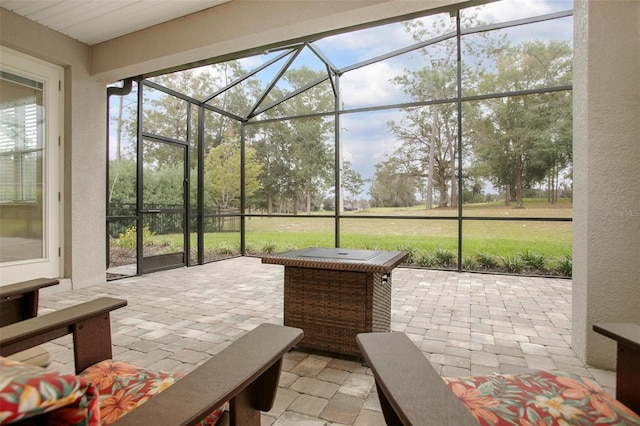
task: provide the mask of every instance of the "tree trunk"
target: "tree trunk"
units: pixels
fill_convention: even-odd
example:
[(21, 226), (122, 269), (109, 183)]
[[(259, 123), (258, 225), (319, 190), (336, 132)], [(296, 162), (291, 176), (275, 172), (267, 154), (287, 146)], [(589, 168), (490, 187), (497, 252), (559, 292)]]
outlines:
[(560, 181), (560, 166), (559, 168), (557, 164), (554, 166), (553, 181), (553, 191), (554, 203), (558, 203), (558, 184)]
[(557, 181), (556, 174), (555, 170), (552, 170), (551, 181), (551, 186), (550, 190), (551, 194), (551, 203), (554, 204), (557, 202)]
[(123, 122), (124, 96), (119, 96), (119, 105), (117, 123), (116, 146), (116, 159), (119, 160), (121, 159), (121, 150), (122, 132)]
[(458, 189), (456, 176), (455, 159), (455, 144), (451, 143), (450, 157), (451, 157), (450, 163), (451, 175), (451, 200), (450, 204), (452, 208), (458, 208), (458, 194), (457, 189)]
[(433, 110), (433, 114), (431, 128), (429, 155), (428, 164), (427, 186), (426, 201), (426, 209), (429, 210), (432, 208), (433, 202), (433, 173), (434, 169), (435, 147), (436, 139), (438, 131), (438, 127), (439, 107), (434, 105)]
[(267, 192), (267, 211), (268, 215), (272, 215), (273, 209), (273, 203), (272, 192), (273, 191), (269, 190)]
[(519, 209), (524, 208), (523, 203), (523, 192), (522, 173), (520, 172), (520, 168), (519, 166), (519, 170), (516, 176), (516, 208)]
[(447, 207), (448, 202), (447, 197), (447, 195), (446, 180), (444, 176), (440, 176), (438, 187), (440, 196), (439, 203), (439, 207)]
[(505, 185), (505, 206), (510, 206), (511, 196), (511, 190), (510, 184), (506, 184), (508, 185)]

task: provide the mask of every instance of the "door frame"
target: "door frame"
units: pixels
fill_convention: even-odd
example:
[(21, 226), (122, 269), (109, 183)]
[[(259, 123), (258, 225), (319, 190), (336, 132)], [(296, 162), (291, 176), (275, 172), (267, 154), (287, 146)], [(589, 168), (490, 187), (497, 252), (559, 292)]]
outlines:
[(64, 92), (64, 69), (56, 65), (5, 47), (0, 45), (1, 69), (7, 72), (41, 82), (44, 84), (43, 96), (45, 124), (43, 139), (44, 156), (43, 161), (43, 232), (44, 244), (42, 257), (5, 263), (0, 265), (0, 286), (44, 276), (51, 277), (64, 277), (64, 256), (63, 195), (63, 169), (64, 124), (63, 120)]
[[(187, 109), (186, 137), (184, 141), (143, 132), (144, 81), (138, 86), (138, 112), (137, 151), (136, 216), (136, 253), (137, 275), (188, 266), (190, 261), (190, 184), (189, 180), (190, 166), (190, 116), (191, 108)], [(179, 252), (148, 256), (144, 257), (144, 215), (158, 213), (162, 214), (161, 210), (157, 212), (150, 212), (145, 209), (144, 200), (144, 145), (145, 141), (160, 143), (183, 148), (183, 208), (182, 212), (183, 236), (183, 251)]]

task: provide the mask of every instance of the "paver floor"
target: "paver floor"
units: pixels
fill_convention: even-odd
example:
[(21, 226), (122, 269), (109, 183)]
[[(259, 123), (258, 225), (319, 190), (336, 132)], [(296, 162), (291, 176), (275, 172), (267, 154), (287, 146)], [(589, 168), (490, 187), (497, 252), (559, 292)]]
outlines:
[[(571, 280), (447, 272), (418, 269), (398, 268), (393, 272), (392, 309), (392, 331), (405, 332), (415, 343), (442, 376), (458, 376), (524, 372), (539, 369), (566, 369), (594, 379), (611, 393), (615, 385), (615, 374), (585, 366), (571, 349)], [(41, 296), (40, 314), (101, 296), (110, 296), (128, 300), (128, 306), (112, 312), (112, 329), (115, 359), (154, 369), (187, 372), (219, 352), (244, 333), (262, 323), (283, 324), (283, 266), (263, 265), (259, 258), (241, 257), (189, 268), (182, 268), (114, 281), (77, 290)], [(371, 372), (360, 360), (321, 352), (296, 349), (285, 356), (278, 395), (274, 408), (263, 416), (262, 425), (384, 425)], [(74, 369), (70, 335), (46, 345), (52, 354), (52, 368), (71, 373)]]

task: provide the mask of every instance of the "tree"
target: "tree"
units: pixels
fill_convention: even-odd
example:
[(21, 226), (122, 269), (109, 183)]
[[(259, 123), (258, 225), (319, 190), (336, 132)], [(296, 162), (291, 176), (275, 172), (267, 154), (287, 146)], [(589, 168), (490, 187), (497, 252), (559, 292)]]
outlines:
[[(213, 201), (214, 205), (221, 209), (238, 208), (241, 192), (240, 180), (241, 170), (241, 156), (239, 138), (229, 129), (220, 144), (210, 150), (205, 159), (205, 197)], [(245, 176), (245, 196), (250, 198), (259, 188), (259, 177), (262, 168), (256, 158), (256, 151), (251, 147), (245, 147), (245, 166), (244, 170)]]
[(261, 127), (260, 131), (256, 132), (252, 140), (252, 145), (256, 151), (256, 157), (262, 166), (262, 172), (260, 176), (260, 191), (262, 200), (262, 207), (266, 209), (270, 216), (273, 212), (274, 201), (279, 201), (279, 196), (284, 190), (285, 183), (284, 181), (288, 170), (287, 163), (287, 157), (285, 151), (285, 145), (277, 142), (281, 139), (275, 136), (279, 133), (283, 131), (279, 128), (285, 127), (279, 122), (269, 123)]
[[(189, 136), (194, 137), (196, 133), (199, 112), (197, 107), (184, 100), (169, 94), (148, 87), (144, 89), (145, 97), (143, 109), (143, 130), (153, 134), (185, 141)], [(219, 90), (246, 73), (236, 60), (194, 70), (188, 70), (164, 75), (154, 78), (155, 83), (203, 102)], [(258, 81), (251, 81), (244, 85), (237, 85), (207, 102), (225, 111), (239, 115), (248, 114), (252, 100), (260, 89)], [(206, 131), (203, 135), (205, 153), (221, 142), (228, 127), (236, 123), (232, 118), (205, 109), (204, 115)], [(175, 158), (169, 154), (152, 148), (146, 154), (145, 159), (165, 164), (181, 162), (181, 158)], [(135, 121), (131, 121), (129, 131), (135, 138), (136, 130)], [(192, 164), (196, 165), (197, 151), (192, 149)], [(188, 109), (191, 109), (191, 122), (187, 123)], [(186, 134), (189, 123), (192, 135)]]
[(184, 203), (184, 168), (183, 164), (172, 164), (159, 167), (145, 167), (143, 181), (143, 195), (145, 204), (167, 205), (182, 206)]
[(353, 210), (355, 201), (360, 194), (365, 182), (361, 174), (352, 169), (349, 161), (343, 162), (342, 179), (342, 184), (344, 191), (347, 195), (347, 199), (350, 203)]
[(463, 203), (478, 203), (486, 201), (483, 192), (484, 187), (483, 182), (477, 175), (473, 175), (463, 180)]
[(136, 165), (135, 161), (128, 159), (122, 159), (118, 160), (109, 160), (109, 188), (108, 201), (111, 215), (118, 215), (120, 210), (111, 211), (111, 209), (118, 209), (125, 205), (131, 206), (135, 206), (136, 202)]
[[(558, 170), (567, 166), (571, 160), (571, 109), (570, 94), (566, 92), (512, 96), (490, 99), (484, 102), (478, 117), (469, 124), (475, 129), (474, 148), (476, 160), (494, 186), (505, 188), (505, 205), (515, 198), (517, 208), (522, 208), (525, 189), (551, 175), (557, 176)], [(480, 86), (485, 93), (498, 92), (522, 91), (541, 87), (550, 87), (571, 83), (571, 48), (568, 43), (552, 41), (548, 44), (536, 41), (502, 49), (496, 53), (496, 72), (483, 76)]]
[[(315, 204), (320, 209), (325, 191), (331, 181), (334, 149), (329, 136), (333, 123), (319, 116), (277, 121), (261, 126), (252, 136), (252, 146), (256, 149), (258, 158), (264, 166), (264, 172), (261, 177), (261, 184), (264, 191), (268, 213), (271, 214), (275, 197), (279, 198), (281, 209), (287, 210), (288, 202), (291, 202), (293, 214), (297, 214), (302, 204), (309, 214)], [(326, 110), (332, 107), (334, 99), (329, 86), (318, 87), (305, 91), (275, 108), (262, 113), (268, 118), (303, 115), (310, 110)], [(304, 67), (290, 70), (282, 77), (293, 91), (302, 88), (310, 81), (316, 80), (326, 74)], [(270, 100), (281, 99), (286, 94), (276, 86), (269, 95)]]
[[(455, 180), (451, 181), (452, 166), (455, 162), (456, 142), (456, 126), (451, 123), (445, 124), (446, 121), (455, 120), (455, 112), (452, 104), (443, 104), (433, 107), (423, 107), (405, 110), (405, 118), (398, 123), (392, 121), (388, 123), (390, 129), (403, 143), (394, 153), (397, 159), (405, 164), (408, 172), (414, 176), (425, 179), (425, 207), (430, 210), (433, 206), (433, 192), (437, 188), (439, 194), (438, 201), (439, 207), (444, 207), (448, 205), (448, 196), (447, 191), (451, 182), (455, 187)], [(457, 197), (453, 192), (451, 202), (452, 207), (456, 205)]]
[(136, 118), (131, 115), (136, 113), (137, 107), (137, 100), (134, 96), (130, 96), (136, 92), (126, 95), (116, 96), (114, 100), (117, 104), (117, 113), (111, 116), (109, 120), (115, 124), (115, 149), (113, 149), (115, 155), (115, 159), (119, 160), (123, 158), (123, 140), (128, 121)]
[[(392, 121), (388, 123), (389, 130), (402, 142), (402, 146), (394, 154), (400, 162), (404, 162), (411, 173), (425, 180), (425, 207), (430, 210), (433, 206), (433, 196), (436, 189), (439, 193), (439, 207), (445, 207), (450, 203), (451, 207), (457, 207), (458, 199), (458, 188), (456, 176), (457, 138), (458, 133), (456, 104), (444, 101), (456, 98), (457, 64), (457, 47), (455, 39), (449, 39), (419, 50), (427, 65), (417, 70), (405, 69), (405, 74), (392, 80), (414, 101), (419, 102), (435, 100), (444, 102), (422, 107), (404, 109), (405, 117), (399, 122)], [(483, 34), (463, 45), (464, 54), (475, 57), (474, 65), (463, 67), (463, 80), (472, 84), (466, 89), (471, 91), (477, 75), (481, 74), (484, 70), (479, 53), (503, 42), (501, 38), (489, 39)], [(405, 28), (417, 42), (425, 40), (442, 33), (451, 26), (451, 22), (444, 19), (432, 22), (432, 28), (425, 28), (423, 21), (417, 20), (406, 23)], [(465, 14), (464, 27), (470, 27), (478, 22), (474, 14)]]
[[(196, 99), (193, 103), (150, 87), (144, 87), (143, 118), (143, 131), (148, 133), (186, 142), (190, 139), (190, 187), (194, 206), (197, 199), (197, 179), (198, 153), (195, 142), (199, 112), (198, 100), (204, 101), (217, 91), (245, 73), (237, 60), (194, 70), (189, 70), (165, 75), (154, 78), (152, 82)], [(180, 190), (184, 181), (184, 152), (173, 145), (144, 139), (144, 193), (145, 203), (153, 202), (164, 203), (182, 203), (182, 199), (177, 200), (170, 181), (180, 182)], [(247, 114), (259, 88), (259, 81), (250, 81), (207, 101), (212, 105), (239, 115)], [(202, 135), (205, 154), (222, 142), (225, 132), (233, 128), (236, 135), (240, 126), (238, 122), (222, 114), (204, 109), (205, 131)], [(125, 202), (121, 194), (117, 193), (122, 187), (133, 188), (133, 194), (127, 193), (127, 203), (135, 204), (135, 162), (118, 165), (117, 161), (110, 164), (110, 198), (112, 205)], [(126, 104), (119, 102), (117, 115), (114, 119), (114, 131), (116, 139), (116, 157), (120, 159), (122, 131), (123, 127), (131, 140), (137, 140), (137, 118), (134, 108), (125, 110)], [(214, 202), (207, 198), (206, 203)], [(130, 111), (128, 115), (122, 112)], [(175, 177), (169, 180), (169, 175)], [(136, 96), (130, 95), (128, 99)]]
[(370, 190), (371, 202), (371, 207), (408, 207), (416, 205), (416, 190), (418, 186), (418, 178), (411, 173), (403, 173), (397, 171), (403, 167), (397, 163), (397, 159), (392, 157), (375, 165), (375, 170)]

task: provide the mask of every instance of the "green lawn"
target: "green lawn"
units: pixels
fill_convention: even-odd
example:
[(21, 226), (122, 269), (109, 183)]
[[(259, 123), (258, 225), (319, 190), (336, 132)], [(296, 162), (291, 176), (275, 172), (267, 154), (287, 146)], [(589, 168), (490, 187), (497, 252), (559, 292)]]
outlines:
[[(437, 219), (426, 220), (425, 217), (455, 217), (456, 209), (433, 209), (428, 211), (421, 206), (409, 208), (377, 208), (345, 215), (340, 221), (340, 246), (345, 248), (407, 250), (412, 253), (412, 263), (423, 263), (427, 266), (453, 266), (441, 260), (442, 252), (447, 251), (457, 255), (458, 220)], [(539, 273), (558, 273), (557, 269), (562, 268), (561, 275), (570, 275), (570, 261), (572, 250), (572, 222), (485, 220), (468, 220), (463, 222), (462, 230), (463, 240), (462, 254), (469, 268), (479, 267), (474, 260), (479, 256), (494, 258), (500, 265), (499, 270), (512, 267), (517, 271), (521, 256), (525, 261), (533, 254), (544, 260), (544, 269)], [(246, 241), (247, 251), (252, 254), (276, 253), (307, 247), (334, 247), (334, 219), (330, 215), (326, 218), (310, 218), (301, 214), (297, 216), (281, 217), (247, 218), (246, 223), (247, 236)], [(544, 200), (526, 200), (524, 209), (502, 206), (503, 202), (469, 205), (463, 208), (463, 217), (489, 217), (499, 219), (514, 217), (525, 218), (562, 218), (571, 217), (571, 204), (568, 199), (552, 206)], [(219, 252), (229, 254), (239, 252), (240, 232), (205, 233), (205, 252)], [(155, 235), (154, 243), (175, 247), (181, 246), (181, 235)], [(397, 216), (397, 218), (372, 219), (372, 215)], [(192, 235), (192, 248), (196, 247), (196, 236)], [(527, 271), (526, 262), (522, 269)], [(508, 264), (515, 260), (515, 266)]]

